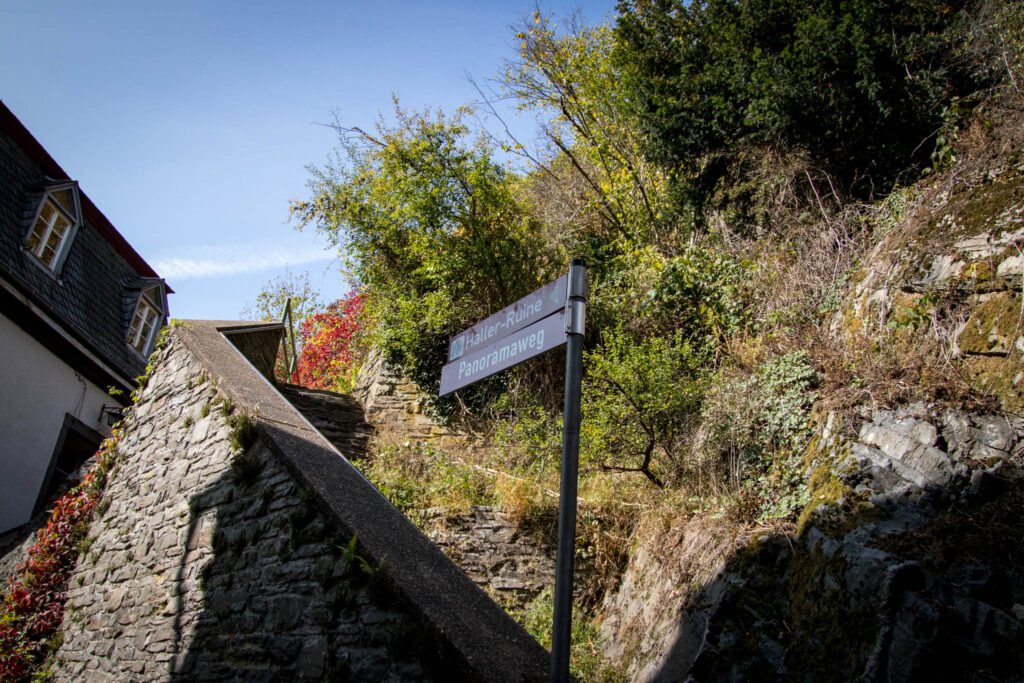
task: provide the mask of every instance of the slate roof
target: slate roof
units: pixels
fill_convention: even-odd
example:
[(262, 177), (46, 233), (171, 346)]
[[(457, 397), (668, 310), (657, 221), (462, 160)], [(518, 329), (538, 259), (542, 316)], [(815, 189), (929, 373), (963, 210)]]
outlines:
[[(0, 276), (61, 326), (63, 330), (129, 381), (144, 372), (146, 362), (124, 339), (141, 289), (163, 283), (158, 275), (135, 251), (84, 193), (79, 190), (82, 219), (58, 278), (43, 267), (22, 247), (46, 187), (69, 177), (4, 104), (0, 101)], [(165, 295), (158, 302), (167, 311)]]

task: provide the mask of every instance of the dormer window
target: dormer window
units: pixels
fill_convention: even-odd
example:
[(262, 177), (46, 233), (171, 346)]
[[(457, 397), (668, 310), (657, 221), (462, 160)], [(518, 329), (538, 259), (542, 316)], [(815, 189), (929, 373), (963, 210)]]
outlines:
[(145, 298), (141, 296), (128, 334), (128, 343), (141, 353), (145, 355), (155, 328), (159, 313)]
[(24, 246), (41, 264), (54, 273), (59, 272), (79, 224), (80, 210), (76, 183), (70, 182), (47, 187)]
[(147, 357), (152, 350), (158, 331), (163, 325), (166, 307), (166, 295), (163, 280), (155, 279), (140, 285), (128, 329), (125, 341), (143, 357)]

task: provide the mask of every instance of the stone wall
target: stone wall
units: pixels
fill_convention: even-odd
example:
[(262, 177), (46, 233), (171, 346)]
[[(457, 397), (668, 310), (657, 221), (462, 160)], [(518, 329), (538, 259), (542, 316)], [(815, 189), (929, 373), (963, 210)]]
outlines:
[(374, 592), (356, 564), (341, 551), (348, 539), (338, 535), (264, 444), (256, 443), (244, 454), (233, 451), (225, 405), (216, 403), (217, 390), (178, 339), (174, 338), (157, 358), (158, 368), (125, 425), (118, 449), (122, 456), (105, 496), (106, 508), (90, 529), (91, 548), (80, 560), (71, 582), (64, 633), (55, 668), (57, 680), (166, 680), (179, 678), (264, 680), (286, 676), (309, 680), (346, 678), (365, 680), (432, 678), (421, 653), (407, 647), (408, 639), (423, 639), (422, 627), (400, 606)]
[[(481, 506), (475, 506), (464, 512), (442, 509), (420, 510), (415, 516), (416, 523), (472, 580), (504, 604), (524, 607), (544, 589), (554, 586), (556, 519), (550, 520), (550, 529), (525, 529), (497, 509)], [(432, 443), (442, 449), (449, 447), (464, 448), (474, 440), (471, 436), (451, 430), (431, 419), (422, 410), (424, 395), (417, 385), (388, 369), (380, 352), (374, 349), (362, 368), (353, 394), (363, 405), (366, 419), (375, 429), (394, 430), (405, 439)]]
[(8, 578), (16, 572), (18, 566), (28, 558), (28, 550), (36, 543), (38, 529), (45, 524), (48, 511), (44, 509), (26, 524), (16, 528), (0, 536), (0, 586), (6, 587)]
[(546, 537), (541, 530), (526, 529), (513, 521), (500, 511), (490, 507), (476, 506), (462, 513), (443, 509), (428, 509), (420, 512), (416, 520), (431, 539), (476, 583), (487, 590), (504, 604), (525, 607), (544, 589), (553, 587), (555, 575), (555, 529), (556, 520), (552, 519)]
[(423, 412), (424, 394), (415, 383), (400, 376), (385, 366), (384, 355), (374, 348), (365, 362), (352, 393), (363, 405), (367, 421), (377, 428), (390, 429), (403, 433), (413, 440), (431, 442), (443, 447), (455, 443), (460, 443), (466, 436), (457, 434), (434, 420)]
[[(71, 581), (63, 637), (54, 665), (55, 680), (428, 680), (519, 680), (546, 676), (547, 654), (391, 505), (248, 364), (221, 334), (220, 324), (193, 322), (175, 327), (155, 361), (156, 369), (123, 426), (119, 460)], [(241, 415), (251, 415), (256, 439), (243, 453), (231, 444)]]

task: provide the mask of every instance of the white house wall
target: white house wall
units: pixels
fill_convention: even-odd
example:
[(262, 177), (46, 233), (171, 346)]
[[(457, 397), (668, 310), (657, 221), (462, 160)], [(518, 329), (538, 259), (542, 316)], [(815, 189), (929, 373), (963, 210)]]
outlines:
[(0, 453), (0, 533), (29, 521), (64, 422), (65, 414), (69, 414), (102, 434), (109, 434), (110, 429), (100, 415), (104, 405), (115, 406), (115, 401), (108, 395), (105, 387), (97, 387), (81, 376), (6, 317), (0, 315), (0, 430), (4, 440)]

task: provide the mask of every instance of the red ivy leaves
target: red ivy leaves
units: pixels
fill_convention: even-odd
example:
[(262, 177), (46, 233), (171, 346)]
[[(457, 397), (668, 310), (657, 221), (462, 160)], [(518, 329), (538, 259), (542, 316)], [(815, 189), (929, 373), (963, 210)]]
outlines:
[(82, 481), (56, 501), (45, 527), (38, 530), (36, 543), (29, 549), (27, 560), (18, 567), (17, 573), (8, 579), (9, 591), (0, 604), (0, 681), (18, 681), (27, 678), (33, 663), (37, 662), (45, 652), (47, 640), (62, 623), (69, 576), (78, 555), (78, 544), (86, 532), (94, 510), (105, 486), (106, 475), (115, 460), (116, 430), (114, 436), (104, 442), (98, 455), (98, 461)]
[(300, 333), (302, 348), (298, 359), (297, 368), (299, 384), (314, 388), (333, 390), (342, 388), (350, 377), (357, 344), (363, 331), (364, 300), (360, 293), (352, 292), (346, 298), (332, 304), (327, 312), (311, 316), (304, 321)]

